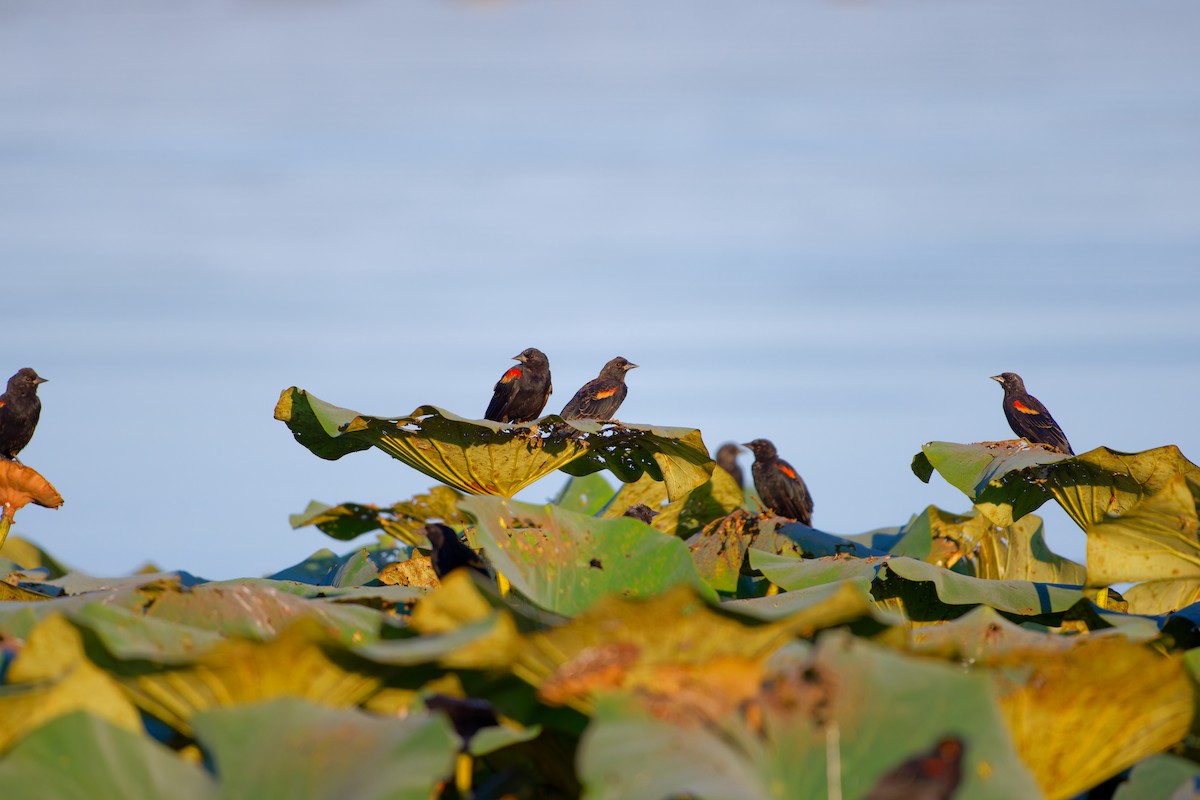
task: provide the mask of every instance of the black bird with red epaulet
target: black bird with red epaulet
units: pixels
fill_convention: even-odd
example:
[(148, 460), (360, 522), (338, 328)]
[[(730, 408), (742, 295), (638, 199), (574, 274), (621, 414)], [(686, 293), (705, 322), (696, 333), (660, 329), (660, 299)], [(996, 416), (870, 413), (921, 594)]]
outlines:
[(599, 376), (585, 384), (566, 405), (560, 415), (565, 419), (582, 419), (611, 420), (627, 395), (626, 372), (638, 366), (621, 357), (616, 357), (607, 362), (600, 372)]
[(962, 780), (962, 768), (961, 763), (964, 751), (963, 741), (957, 737), (947, 737), (942, 739), (930, 750), (904, 762), (883, 776), (865, 796), (863, 800), (951, 800)]
[(27, 367), (21, 369), (9, 379), (6, 391), (0, 395), (0, 457), (10, 461), (18, 461), (17, 454), (30, 442), (39, 420), (41, 411), (41, 402), (37, 395), (37, 387), (47, 380), (39, 377), (33, 369)]
[(731, 475), (739, 488), (744, 488), (744, 473), (737, 460), (741, 449), (736, 443), (725, 443), (719, 447), (714, 460), (718, 466)]
[(1033, 443), (1044, 444), (1067, 455), (1075, 455), (1065, 435), (1046, 407), (1026, 391), (1022, 378), (1015, 373), (1005, 372), (992, 378), (1002, 385), (1004, 392), (1003, 407), (1005, 415), (1013, 432)]
[(453, 529), (443, 524), (433, 523), (424, 526), (422, 530), (431, 543), (430, 559), (432, 568), (439, 580), (455, 569), (466, 567), (472, 569), (485, 576), (490, 578), (487, 568), (477, 553), (471, 548), (461, 541)]
[(494, 387), (494, 393), (485, 413), (484, 419), (500, 422), (524, 423), (538, 419), (552, 391), (551, 377), (548, 360), (544, 353), (535, 348), (527, 348), (514, 358), (520, 364), (506, 371)]
[(795, 520), (811, 527), (812, 520), (813, 500), (803, 480), (791, 465), (779, 457), (773, 443), (764, 439), (756, 439), (743, 445), (754, 453), (755, 459), (751, 469), (754, 485), (763, 504), (777, 515)]

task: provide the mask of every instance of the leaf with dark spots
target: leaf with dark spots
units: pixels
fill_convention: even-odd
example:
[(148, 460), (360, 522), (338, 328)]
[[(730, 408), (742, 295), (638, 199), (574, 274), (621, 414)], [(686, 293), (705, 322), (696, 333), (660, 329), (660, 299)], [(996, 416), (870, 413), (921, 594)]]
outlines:
[[(506, 577), (517, 592), (543, 608), (565, 615), (577, 614), (608, 593), (618, 592), (633, 597), (654, 595), (679, 584), (688, 584), (716, 598), (700, 577), (684, 543), (631, 518), (603, 519), (570, 512), (555, 506), (540, 507), (499, 498), (475, 497), (464, 499), (460, 506), (478, 521), (473, 533), (496, 571)], [(605, 566), (600, 570), (591, 565), (594, 559)]]

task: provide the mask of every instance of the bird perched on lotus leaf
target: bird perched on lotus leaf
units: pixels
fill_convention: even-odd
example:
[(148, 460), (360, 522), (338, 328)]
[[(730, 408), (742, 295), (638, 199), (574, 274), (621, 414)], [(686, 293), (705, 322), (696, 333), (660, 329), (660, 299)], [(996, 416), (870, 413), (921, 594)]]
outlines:
[(716, 454), (715, 459), (718, 466), (731, 475), (739, 488), (744, 488), (744, 473), (737, 460), (741, 448), (736, 443), (726, 443), (721, 445)]
[(425, 525), (422, 530), (431, 543), (430, 561), (435, 574), (440, 580), (453, 570), (464, 567), (472, 569), (487, 577), (490, 577), (486, 567), (477, 553), (461, 541), (453, 529), (443, 524), (434, 523)]
[(647, 505), (643, 504), (636, 504), (626, 509), (622, 516), (636, 519), (646, 524), (651, 524), (655, 516), (659, 513)]
[(37, 395), (37, 387), (48, 380), (38, 376), (33, 369), (27, 367), (21, 369), (9, 379), (6, 391), (0, 395), (0, 457), (12, 461), (18, 461), (17, 455), (30, 441), (40, 418), (41, 402)]
[(743, 444), (754, 453), (755, 459), (751, 469), (754, 484), (762, 503), (776, 514), (811, 526), (813, 506), (813, 500), (803, 480), (791, 465), (779, 457), (773, 442), (762, 438)]
[(1005, 372), (991, 378), (1001, 384), (1004, 391), (1003, 410), (1013, 432), (1033, 443), (1043, 444), (1068, 455), (1075, 455), (1065, 435), (1046, 407), (1026, 391), (1022, 378), (1015, 373)]
[(485, 412), (484, 418), (492, 421), (520, 423), (529, 422), (538, 419), (552, 391), (551, 377), (548, 360), (544, 353), (535, 348), (527, 348), (514, 358), (520, 364), (506, 371), (495, 385), (493, 396)]
[(573, 397), (562, 410), (561, 415), (564, 419), (584, 419), (611, 420), (628, 393), (625, 378), (628, 371), (639, 366), (622, 357), (616, 357), (607, 362), (600, 372), (599, 376), (585, 384)]
[(881, 778), (863, 800), (950, 800), (955, 794), (962, 779), (962, 769), (961, 765), (964, 749), (963, 741), (956, 737), (945, 737), (930, 750), (904, 762)]

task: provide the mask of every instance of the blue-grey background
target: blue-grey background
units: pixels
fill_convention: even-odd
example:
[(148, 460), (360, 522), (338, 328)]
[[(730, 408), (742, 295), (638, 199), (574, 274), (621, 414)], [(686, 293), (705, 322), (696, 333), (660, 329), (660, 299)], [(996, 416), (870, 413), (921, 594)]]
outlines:
[[(769, 436), (810, 483), (818, 527), (843, 534), (901, 523), (931, 502), (961, 512), (969, 503), (937, 478), (926, 487), (907, 466), (922, 442), (1009, 438), (993, 373), (1018, 370), (1082, 451), (1101, 444), (1133, 451), (1173, 442), (1200, 461), (1196, 407), (1200, 358), (1200, 6), (1191, 0), (813, 2), (705, 0), (524, 0), (520, 2), (273, 0), (0, 0), (0, 300), (3, 310), (2, 378), (28, 364), (46, 376), (42, 424), (22, 460), (43, 472), (67, 498), (63, 510), (23, 509), (15, 527), (75, 567), (103, 575), (131, 571), (146, 560), (216, 578), (266, 574), (331, 541), (286, 522), (311, 499), (390, 503), (427, 488), (432, 481), (375, 451), (325, 463), (301, 448), (271, 415), (280, 390), (294, 384), (362, 413), (400, 415), (425, 402), (480, 416), (496, 380), (523, 347), (540, 346), (553, 362), (555, 411), (614, 354), (637, 361), (622, 419), (699, 427), (709, 445)], [(1078, 559), (1084, 538), (1058, 510), (1046, 514), (1051, 544)], [(541, 502), (562, 483), (555, 475), (521, 495)]]

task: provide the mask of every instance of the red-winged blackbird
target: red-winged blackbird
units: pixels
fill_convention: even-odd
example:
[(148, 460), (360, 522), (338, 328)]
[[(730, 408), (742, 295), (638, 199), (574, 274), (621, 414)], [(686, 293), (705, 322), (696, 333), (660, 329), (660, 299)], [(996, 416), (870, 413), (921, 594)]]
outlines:
[(1042, 403), (1027, 393), (1022, 378), (1015, 373), (1006, 372), (991, 378), (1002, 385), (1004, 392), (1003, 407), (1005, 415), (1013, 432), (1031, 442), (1044, 444), (1068, 455), (1075, 455), (1062, 430)]
[(955, 737), (946, 737), (939, 741), (932, 750), (906, 761), (882, 777), (863, 800), (951, 800), (962, 779), (961, 763), (964, 747), (962, 740)]
[(30, 368), (22, 368), (8, 380), (6, 391), (0, 397), (0, 457), (12, 461), (18, 461), (17, 455), (29, 442), (33, 435), (41, 413), (41, 402), (37, 395), (37, 386), (47, 381)]
[(616, 357), (605, 364), (598, 377), (585, 384), (566, 405), (560, 415), (565, 419), (586, 419), (611, 420), (628, 393), (625, 378), (627, 371), (638, 366), (621, 357)]
[(779, 457), (773, 443), (764, 439), (757, 439), (744, 444), (756, 455), (751, 469), (755, 487), (763, 504), (778, 515), (798, 521), (811, 527), (813, 500), (803, 480), (790, 464)]
[(626, 509), (622, 516), (636, 519), (649, 525), (658, 512), (644, 504), (636, 504)]
[(453, 570), (462, 567), (473, 569), (485, 576), (490, 577), (486, 568), (476, 552), (461, 541), (456, 533), (449, 526), (433, 523), (424, 526), (423, 531), (431, 544), (430, 560), (435, 575), (440, 579)]
[(535, 348), (527, 348), (513, 359), (521, 363), (507, 370), (494, 387), (494, 393), (483, 418), (494, 421), (521, 423), (538, 419), (552, 391), (551, 377), (548, 360), (544, 353)]
[(739, 488), (744, 488), (744, 473), (738, 462), (737, 458), (741, 448), (735, 443), (724, 443), (717, 451), (715, 459), (717, 465), (732, 476)]

